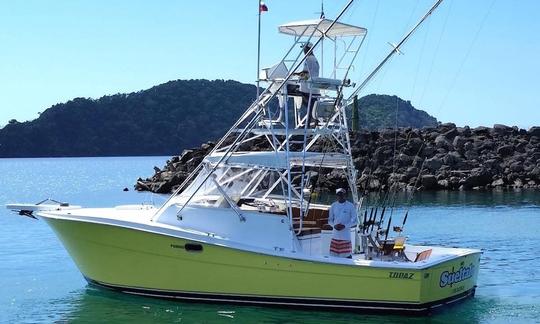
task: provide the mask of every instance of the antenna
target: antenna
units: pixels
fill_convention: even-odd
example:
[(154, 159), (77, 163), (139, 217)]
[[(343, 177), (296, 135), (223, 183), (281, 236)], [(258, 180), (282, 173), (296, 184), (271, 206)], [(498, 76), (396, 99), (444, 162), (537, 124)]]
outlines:
[(261, 45), (261, 21), (262, 5), (263, 5), (260, 0), (257, 0), (258, 6), (258, 28), (257, 49), (257, 69), (256, 90), (256, 100), (259, 100), (260, 92), (260, 75), (259, 77), (260, 69), (260, 51)]

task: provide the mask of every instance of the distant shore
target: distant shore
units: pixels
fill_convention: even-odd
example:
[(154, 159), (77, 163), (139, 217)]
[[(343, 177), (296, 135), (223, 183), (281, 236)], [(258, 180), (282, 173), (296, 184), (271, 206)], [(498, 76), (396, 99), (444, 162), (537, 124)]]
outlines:
[[(357, 183), (360, 190), (373, 191), (392, 188), (399, 191), (412, 190), (467, 190), (540, 189), (540, 127), (532, 127), (528, 130), (497, 124), (492, 127), (458, 127), (452, 123), (445, 123), (437, 126), (418, 129), (411, 128), (387, 129), (376, 131), (363, 130), (351, 133), (351, 147), (354, 164), (358, 171)], [(154, 167), (154, 175), (145, 179), (139, 178), (135, 185), (135, 190), (168, 193), (174, 190), (213, 148), (214, 143), (208, 142), (200, 147), (186, 150), (181, 155), (172, 157), (163, 168)], [(345, 184), (341, 174), (330, 172), (318, 175), (316, 190), (327, 192)], [(254, 145), (251, 150), (264, 150), (267, 148)]]

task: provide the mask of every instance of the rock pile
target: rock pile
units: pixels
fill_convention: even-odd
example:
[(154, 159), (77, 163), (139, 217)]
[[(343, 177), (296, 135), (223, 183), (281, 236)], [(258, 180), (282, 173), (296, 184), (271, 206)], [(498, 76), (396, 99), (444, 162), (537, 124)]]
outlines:
[[(358, 171), (358, 185), (361, 190), (378, 190), (382, 187), (393, 187), (399, 190), (409, 190), (415, 187), (420, 190), (473, 190), (499, 188), (525, 188), (540, 189), (540, 127), (533, 127), (527, 130), (497, 124), (492, 127), (457, 127), (452, 123), (446, 123), (439, 126), (419, 129), (405, 128), (396, 130), (367, 131), (351, 132), (351, 145), (354, 164)], [(199, 148), (187, 150), (168, 161), (162, 170), (156, 167), (154, 176), (146, 180), (138, 179), (135, 189), (164, 193), (170, 192), (183, 181), (213, 147), (215, 143), (207, 142)], [(332, 190), (344, 184), (343, 176), (334, 171), (319, 175), (318, 186), (324, 190)], [(252, 149), (267, 149), (256, 144)]]

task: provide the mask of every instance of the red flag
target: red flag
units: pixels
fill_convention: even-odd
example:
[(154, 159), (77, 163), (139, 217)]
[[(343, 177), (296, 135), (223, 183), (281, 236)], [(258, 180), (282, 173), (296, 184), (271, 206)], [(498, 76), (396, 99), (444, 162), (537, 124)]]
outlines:
[(267, 12), (268, 10), (268, 8), (265, 3), (261, 1), (259, 7), (259, 11), (262, 12)]

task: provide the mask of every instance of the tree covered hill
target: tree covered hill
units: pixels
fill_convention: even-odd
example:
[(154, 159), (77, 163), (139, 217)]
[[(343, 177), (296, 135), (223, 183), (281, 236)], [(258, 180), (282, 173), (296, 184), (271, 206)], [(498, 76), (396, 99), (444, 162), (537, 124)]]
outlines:
[[(168, 155), (174, 154), (185, 148), (199, 145), (205, 141), (219, 139), (255, 98), (255, 86), (230, 80), (175, 80), (134, 93), (105, 96), (98, 99), (76, 98), (65, 103), (57, 104), (47, 109), (35, 120), (23, 122), (12, 121), (0, 130), (0, 157), (30, 157)], [(436, 119), (424, 112), (415, 109), (408, 103), (394, 96), (378, 95), (369, 95), (359, 100), (361, 124), (370, 128), (393, 126), (395, 122), (395, 110), (396, 100), (400, 101), (398, 122), (399, 126), (421, 127), (436, 124)]]
[(431, 116), (424, 111), (415, 109), (409, 101), (406, 101), (396, 96), (371, 94), (358, 99), (359, 113), (359, 118), (361, 126), (372, 130), (383, 128), (391, 128), (395, 127), (396, 121), (396, 109), (397, 111), (397, 121), (398, 127), (406, 127), (421, 128), (427, 126), (437, 126), (437, 119)]

